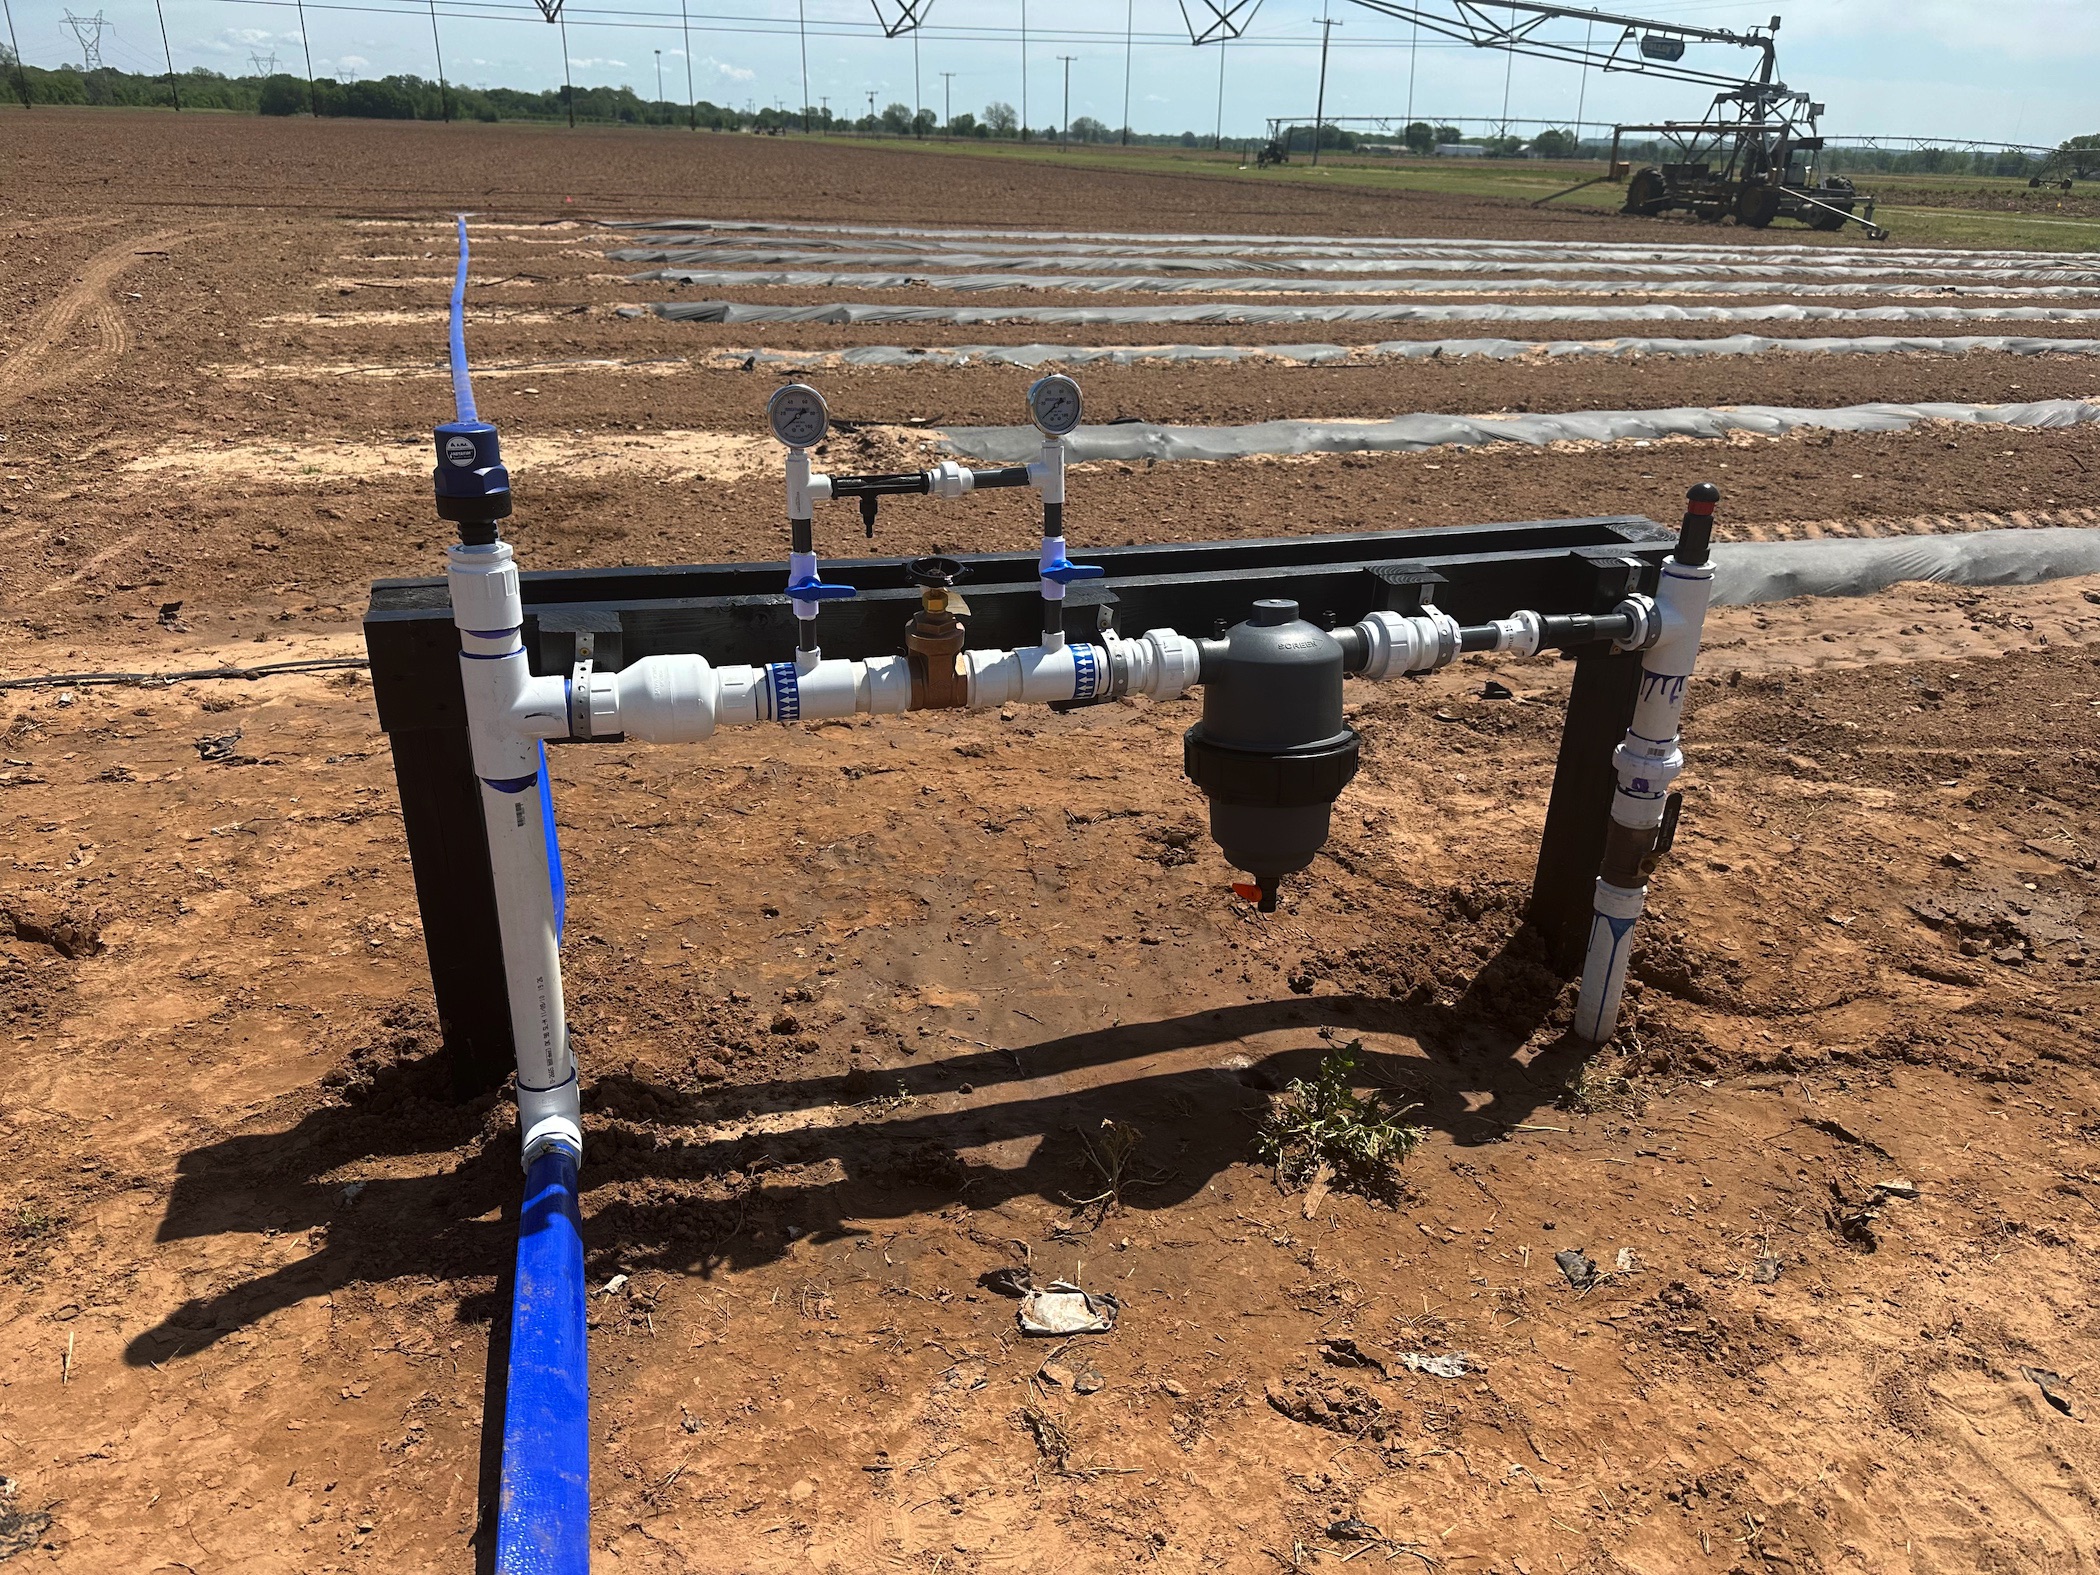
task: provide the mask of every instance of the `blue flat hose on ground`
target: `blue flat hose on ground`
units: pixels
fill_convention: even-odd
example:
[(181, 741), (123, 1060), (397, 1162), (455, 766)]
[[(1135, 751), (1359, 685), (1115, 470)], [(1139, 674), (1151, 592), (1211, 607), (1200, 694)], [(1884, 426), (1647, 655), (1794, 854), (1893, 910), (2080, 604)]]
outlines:
[(567, 1153), (555, 1148), (539, 1156), (528, 1173), (517, 1251), (495, 1566), (499, 1575), (589, 1575), (588, 1439), (585, 1302), (576, 1163)]

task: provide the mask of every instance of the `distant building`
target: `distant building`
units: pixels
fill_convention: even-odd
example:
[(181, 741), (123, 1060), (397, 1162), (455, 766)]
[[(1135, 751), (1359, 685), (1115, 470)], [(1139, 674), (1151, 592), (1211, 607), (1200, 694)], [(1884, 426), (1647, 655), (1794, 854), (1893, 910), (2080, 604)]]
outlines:
[(1436, 154), (1441, 157), (1480, 158), (1487, 156), (1487, 149), (1481, 145), (1460, 143), (1447, 143), (1436, 146)]

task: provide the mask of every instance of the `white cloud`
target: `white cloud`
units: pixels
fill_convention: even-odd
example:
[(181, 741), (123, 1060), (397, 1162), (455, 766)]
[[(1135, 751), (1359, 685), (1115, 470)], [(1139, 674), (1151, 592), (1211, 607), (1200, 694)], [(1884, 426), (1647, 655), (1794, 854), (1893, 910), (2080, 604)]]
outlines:
[(570, 57), (570, 65), (575, 68), (588, 69), (607, 67), (618, 69), (628, 69), (628, 63), (622, 60), (606, 57)]
[(724, 62), (710, 56), (696, 62), (702, 67), (711, 68), (726, 80), (742, 83), (755, 80), (755, 71)]

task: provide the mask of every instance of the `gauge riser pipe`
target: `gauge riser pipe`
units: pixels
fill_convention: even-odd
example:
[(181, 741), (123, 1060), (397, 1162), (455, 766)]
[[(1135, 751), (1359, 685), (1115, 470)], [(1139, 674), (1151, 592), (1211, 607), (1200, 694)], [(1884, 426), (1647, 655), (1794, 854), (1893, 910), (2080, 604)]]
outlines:
[(1684, 767), (1680, 731), (1681, 718), (1711, 596), (1713, 571), (1708, 559), (1717, 489), (1703, 484), (1692, 489), (1677, 549), (1663, 562), (1655, 600), (1657, 635), (1644, 656), (1634, 718), (1613, 759), (1616, 776), (1604, 861), (1595, 889), (1593, 915), (1572, 1029), (1579, 1037), (1600, 1045), (1615, 1034), (1626, 977), (1654, 863), (1674, 833), (1673, 784)]

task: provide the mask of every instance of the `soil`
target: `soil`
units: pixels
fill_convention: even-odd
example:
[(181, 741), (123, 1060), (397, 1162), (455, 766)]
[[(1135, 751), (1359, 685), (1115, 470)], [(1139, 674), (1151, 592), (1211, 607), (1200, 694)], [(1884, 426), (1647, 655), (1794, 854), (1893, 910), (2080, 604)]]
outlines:
[[(1351, 692), (1367, 755), (1323, 857), (1267, 918), (1237, 904), (1178, 760), (1188, 704), (920, 717), (721, 736), (702, 749), (557, 751), (573, 1025), (585, 1072), (595, 1555), (602, 1570), (1298, 1569), (1352, 1555), (1449, 1571), (2019, 1571), (2088, 1569), (2100, 1544), (2100, 1451), (2090, 1439), (2100, 1178), (2094, 859), (2100, 852), (2100, 584), (1936, 587), (1716, 613), (1688, 714), (1685, 821), (1655, 886), (1621, 1035), (1593, 1056), (1566, 1034), (1573, 998), (1522, 923), (1569, 667), (1472, 657), (1422, 682)], [(508, 1097), (456, 1102), (438, 1033), (385, 738), (356, 671), (240, 683), (0, 691), (0, 983), (13, 1055), (0, 1120), (0, 1565), (87, 1571), (463, 1570), (487, 1566), (518, 1171)], [(1654, 226), (1487, 203), (1131, 176), (754, 139), (36, 111), (13, 122), (0, 237), (0, 669), (21, 675), (357, 655), (365, 583), (438, 566), (424, 478), (452, 204), (519, 220), (478, 243), (471, 339), (492, 413), (519, 468), (515, 542), (529, 567), (777, 556), (777, 490), (757, 414), (775, 378), (705, 365), (717, 348), (897, 342), (894, 331), (722, 329), (638, 319), (592, 219), (672, 214), (937, 221), (960, 191), (1045, 226), (1653, 238)], [(1689, 481), (1721, 480), (1724, 536), (1781, 536), (2100, 522), (2092, 433), (1930, 428), (1894, 436), (1079, 469), (1074, 542), (1181, 539), (1630, 511), (1668, 520)], [(1168, 420), (1879, 399), (2091, 397), (2091, 360), (1988, 356), (1086, 370), (1093, 411)], [(1349, 1042), (1425, 1135), (1385, 1196), (1280, 1188), (1254, 1133), (1285, 1085)], [(931, 424), (1014, 419), (1025, 372), (827, 372), (839, 469), (925, 453)], [(1064, 1349), (1025, 1339), (988, 1273), (1018, 1265), (1119, 1297), (1119, 1327)], [(998, 494), (956, 511), (885, 509), (877, 551), (1029, 545), (1024, 507)], [(1107, 1119), (1141, 1134), (1116, 1187), (1086, 1157)], [(823, 525), (828, 553), (866, 551), (844, 515)], [(1457, 1379), (1408, 1366), (1403, 1355), (1466, 1358)]]

